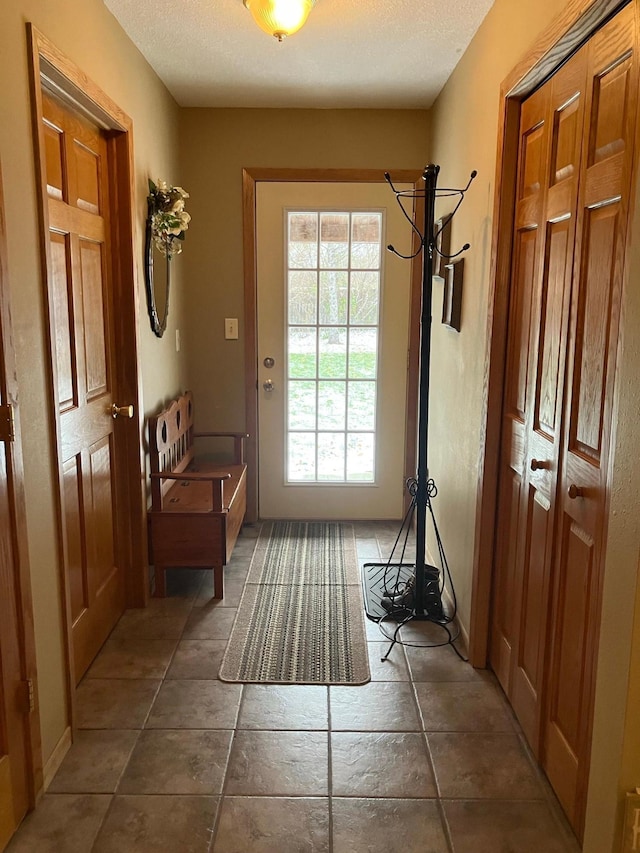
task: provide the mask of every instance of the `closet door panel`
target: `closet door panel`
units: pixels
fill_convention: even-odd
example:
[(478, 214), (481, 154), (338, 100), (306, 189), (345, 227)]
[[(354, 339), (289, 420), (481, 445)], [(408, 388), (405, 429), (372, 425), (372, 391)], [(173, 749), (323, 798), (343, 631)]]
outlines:
[(511, 658), (516, 631), (515, 620), (514, 593), (516, 589), (515, 571), (516, 567), (516, 552), (520, 522), (520, 513), (522, 474), (521, 470), (522, 458), (523, 427), (513, 423), (512, 444), (521, 446), (513, 463), (506, 462), (501, 465), (500, 496), (501, 512), (497, 532), (496, 553), (497, 557), (493, 596), (494, 607), (491, 643), (491, 665), (505, 692), (510, 696)]
[(577, 322), (574, 364), (572, 374), (572, 399), (569, 435), (569, 452), (578, 454), (578, 458), (585, 457), (585, 463), (600, 465), (603, 445), (603, 424), (606, 399), (610, 337), (612, 331), (613, 310), (614, 287), (616, 235), (618, 231), (619, 201), (608, 205), (586, 210), (583, 246), (583, 266), (577, 310)]

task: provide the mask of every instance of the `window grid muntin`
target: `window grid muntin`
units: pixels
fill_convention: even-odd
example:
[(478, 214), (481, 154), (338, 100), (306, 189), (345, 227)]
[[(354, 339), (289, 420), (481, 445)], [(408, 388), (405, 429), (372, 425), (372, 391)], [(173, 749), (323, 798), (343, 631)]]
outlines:
[[(287, 218), (286, 273), (287, 296), (286, 303), (286, 409), (286, 465), (285, 480), (289, 484), (374, 484), (376, 477), (376, 441), (380, 339), (381, 294), (382, 288), (382, 244), (384, 224), (383, 212), (374, 210), (360, 211), (311, 211), (297, 210), (288, 212)], [(348, 215), (348, 244), (347, 253), (348, 265), (344, 267), (321, 267), (322, 216), (337, 215)], [(316, 272), (316, 324), (295, 323), (290, 325), (290, 289), (291, 273), (301, 271)], [(378, 267), (352, 266), (352, 254), (354, 217), (363, 214), (376, 217), (378, 224)], [(320, 279), (323, 272), (336, 274), (347, 273), (346, 309), (346, 322), (321, 322), (321, 294)], [(376, 313), (378, 322), (374, 324), (352, 323), (352, 276), (354, 274), (375, 273), (378, 281)], [(344, 377), (333, 378), (320, 375), (320, 349), (321, 329), (346, 329), (346, 356)], [(315, 216), (315, 266), (291, 266), (291, 224), (293, 216)], [(315, 429), (290, 429), (290, 383), (299, 381), (315, 383)], [(375, 392), (373, 396), (373, 428), (368, 430), (349, 430), (349, 383), (375, 382)], [(290, 328), (315, 330), (315, 375), (291, 376)], [(344, 430), (319, 428), (319, 391), (321, 382), (340, 384), (344, 387)], [(351, 329), (375, 331), (375, 358), (373, 375), (357, 377), (350, 376), (351, 348)], [(342, 435), (344, 449), (341, 479), (319, 479), (319, 439), (320, 435)], [(314, 477), (306, 479), (291, 479), (291, 448), (290, 436), (296, 439), (305, 435), (314, 435)], [(354, 477), (348, 480), (351, 440), (366, 437), (373, 437), (371, 459), (371, 477), (367, 479)]]

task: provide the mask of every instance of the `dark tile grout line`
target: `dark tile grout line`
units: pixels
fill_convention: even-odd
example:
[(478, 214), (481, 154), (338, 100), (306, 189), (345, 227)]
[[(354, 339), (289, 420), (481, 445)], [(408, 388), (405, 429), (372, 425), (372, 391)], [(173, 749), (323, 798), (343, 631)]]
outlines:
[(230, 741), (219, 795), (218, 799), (214, 824), (211, 831), (211, 839), (208, 848), (208, 853), (213, 852), (217, 836), (220, 822), (222, 809), (229, 780), (229, 769), (231, 756), (238, 731), (238, 725), (243, 706), (245, 699), (245, 684), (242, 687), (235, 723)]
[(332, 741), (331, 695), (330, 687), (327, 684), (327, 726), (328, 748), (328, 776), (327, 781), (328, 803), (328, 853), (333, 853), (333, 786), (332, 782), (333, 770)]

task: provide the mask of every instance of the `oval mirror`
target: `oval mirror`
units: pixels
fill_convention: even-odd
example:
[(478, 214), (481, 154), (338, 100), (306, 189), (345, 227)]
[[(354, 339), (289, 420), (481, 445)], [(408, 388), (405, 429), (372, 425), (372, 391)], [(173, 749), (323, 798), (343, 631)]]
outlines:
[(163, 254), (158, 248), (153, 238), (152, 231), (152, 210), (150, 205), (146, 222), (145, 245), (145, 280), (148, 308), (152, 331), (158, 337), (162, 337), (167, 325), (169, 306), (171, 256)]
[(190, 195), (181, 187), (168, 186), (164, 181), (154, 182), (149, 179), (148, 207), (145, 236), (145, 279), (148, 307), (152, 330), (156, 336), (162, 337), (167, 325), (169, 306), (171, 258), (182, 251), (182, 242), (191, 218), (185, 209), (185, 200)]

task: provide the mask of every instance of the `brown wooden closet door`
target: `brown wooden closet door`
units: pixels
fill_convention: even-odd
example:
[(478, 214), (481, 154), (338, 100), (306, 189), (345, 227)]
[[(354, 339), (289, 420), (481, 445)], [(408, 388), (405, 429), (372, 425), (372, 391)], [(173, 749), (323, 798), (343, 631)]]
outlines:
[(520, 181), (514, 240), (514, 268), (509, 337), (498, 530), (498, 570), (496, 586), (491, 661), (507, 693), (534, 752), (539, 752), (557, 475), (560, 450), (566, 348), (586, 71), (586, 56), (581, 52), (523, 104), (521, 116)]
[(49, 225), (50, 277), (50, 324), (54, 356), (54, 390), (59, 422), (59, 449), (63, 483), (62, 502), (76, 682), (80, 679), (117, 620), (124, 607), (124, 584), (117, 558), (114, 451), (114, 421), (110, 412), (113, 396), (114, 363), (109, 243), (110, 239), (107, 145), (102, 131), (45, 95), (43, 105)]
[(564, 433), (564, 458), (560, 478), (557, 534), (554, 567), (554, 601), (543, 760), (544, 767), (576, 831), (581, 834), (583, 827), (590, 748), (594, 682), (597, 658), (604, 547), (606, 532), (608, 455), (611, 435), (613, 392), (636, 111), (637, 77), (634, 12), (633, 3), (593, 37), (588, 46), (589, 84), (583, 136), (585, 147), (581, 177), (578, 230), (576, 242)]

